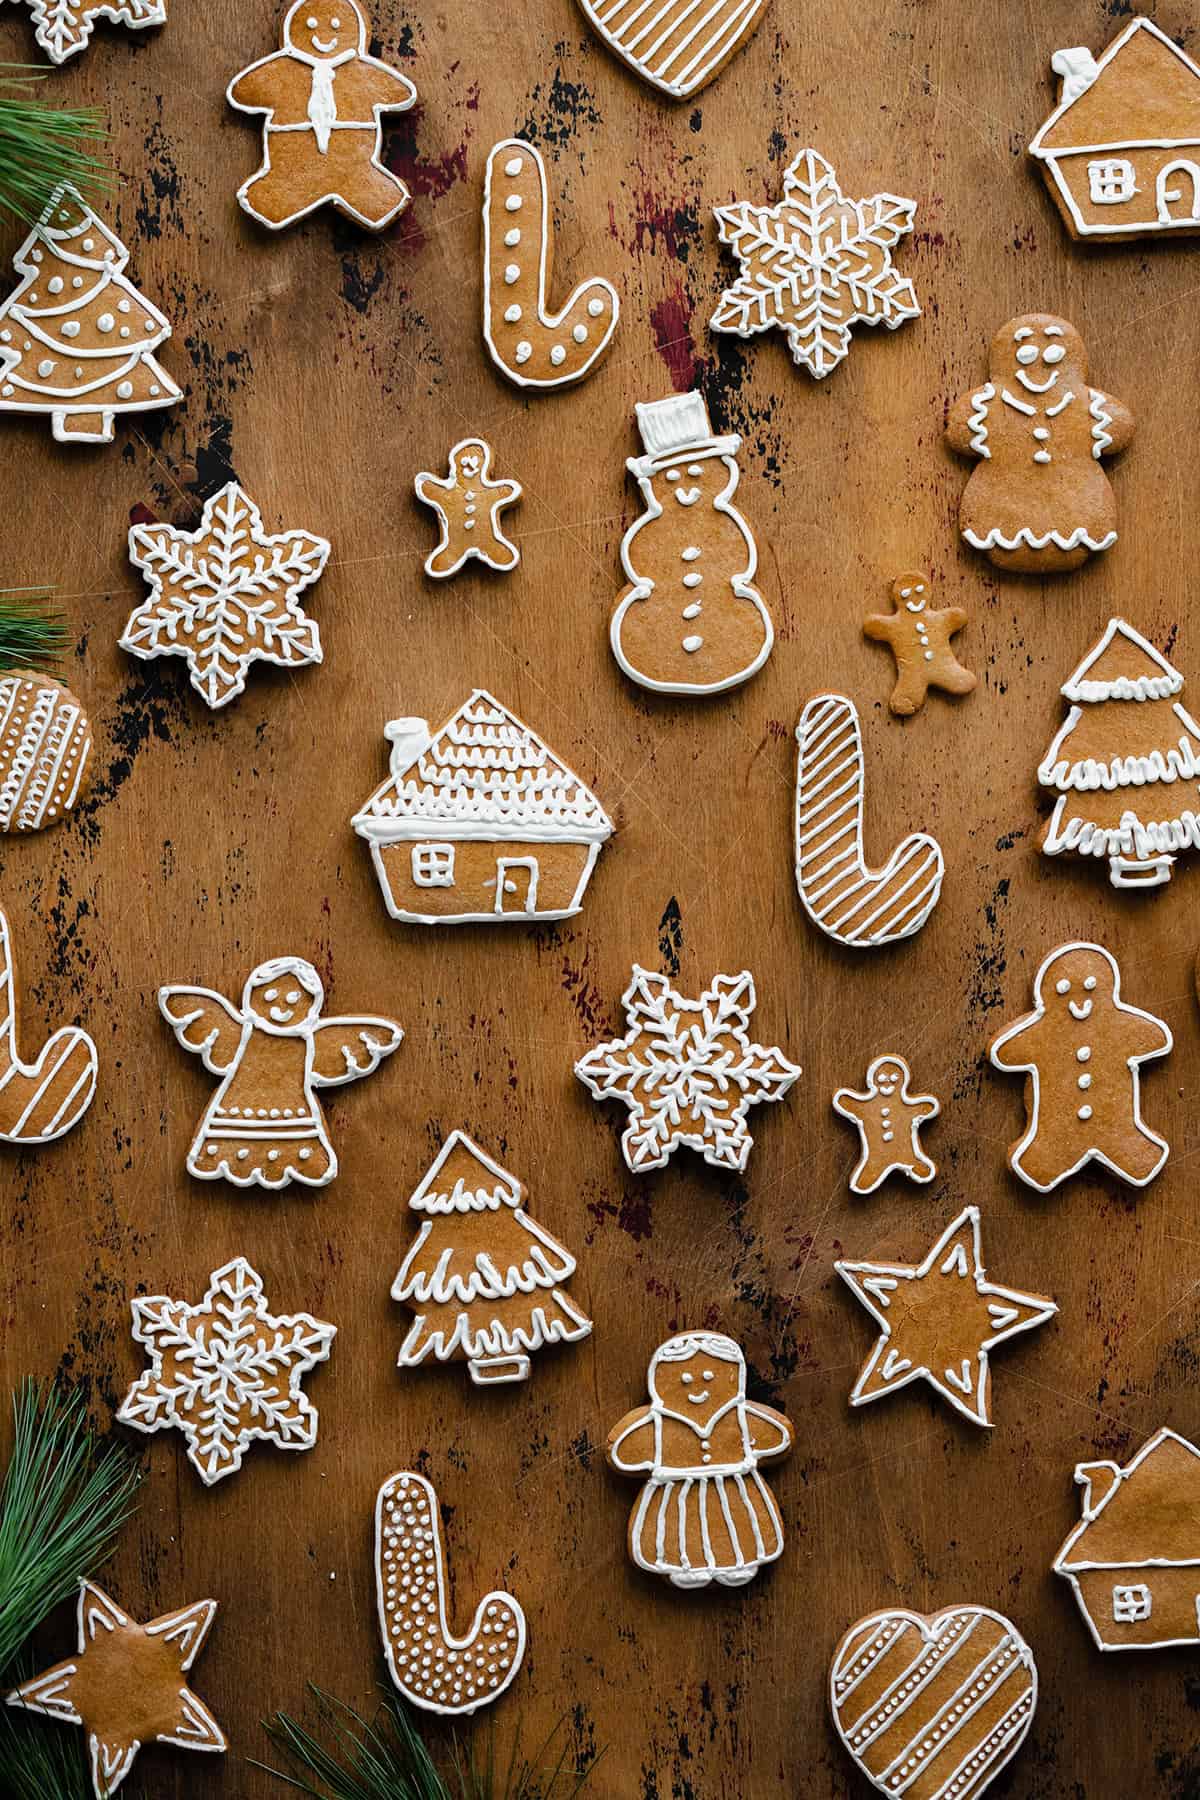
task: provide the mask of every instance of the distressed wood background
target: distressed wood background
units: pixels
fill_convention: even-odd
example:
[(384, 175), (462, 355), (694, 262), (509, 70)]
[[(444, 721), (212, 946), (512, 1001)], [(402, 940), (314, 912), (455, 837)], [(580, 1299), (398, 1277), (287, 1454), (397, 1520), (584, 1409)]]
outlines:
[[(264, 1753), (263, 1714), (302, 1705), (307, 1680), (367, 1705), (379, 1670), (371, 1581), (371, 1505), (381, 1479), (406, 1465), (431, 1476), (445, 1505), (458, 1620), (497, 1582), (519, 1594), (531, 1621), (525, 1672), (470, 1738), (537, 1742), (559, 1719), (605, 1800), (823, 1800), (862, 1793), (825, 1720), (826, 1663), (843, 1628), (875, 1607), (977, 1601), (1009, 1612), (1036, 1650), (1043, 1694), (1031, 1740), (994, 1792), (1027, 1800), (1181, 1800), (1200, 1793), (1200, 1661), (1186, 1652), (1102, 1658), (1049, 1562), (1076, 1516), (1075, 1461), (1131, 1453), (1161, 1423), (1198, 1435), (1196, 869), (1183, 860), (1167, 890), (1120, 898), (1099, 871), (1038, 857), (1035, 764), (1063, 716), (1057, 688), (1114, 611), (1172, 654), (1200, 704), (1200, 635), (1193, 606), (1198, 255), (1187, 241), (1083, 251), (1068, 241), (1024, 145), (1051, 104), (1050, 53), (1109, 41), (1129, 7), (1061, 0), (1010, 10), (962, 0), (883, 0), (857, 17), (838, 0), (773, 0), (758, 36), (695, 105), (662, 101), (610, 59), (570, 0), (494, 8), (375, 0), (376, 47), (416, 81), (421, 103), (388, 134), (388, 159), (413, 187), (411, 212), (378, 242), (327, 216), (271, 237), (238, 212), (234, 190), (258, 162), (258, 133), (224, 105), (226, 79), (278, 43), (274, 5), (174, 0), (168, 27), (139, 37), (106, 27), (46, 91), (105, 109), (121, 184), (108, 214), (132, 248), (131, 275), (175, 322), (163, 354), (187, 399), (100, 449), (54, 447), (46, 425), (3, 418), (0, 584), (53, 583), (78, 641), (68, 675), (99, 727), (97, 785), (68, 827), (0, 848), (0, 896), (14, 926), (28, 1037), (73, 1018), (98, 1039), (102, 1082), (84, 1125), (54, 1149), (1, 1159), (0, 1340), (4, 1383), (60, 1369), (88, 1385), (103, 1423), (142, 1364), (128, 1333), (131, 1294), (201, 1295), (209, 1270), (241, 1251), (261, 1270), (278, 1309), (307, 1308), (340, 1325), (330, 1363), (307, 1383), (322, 1416), (317, 1448), (299, 1457), (256, 1447), (239, 1475), (206, 1492), (172, 1434), (149, 1441), (144, 1501), (108, 1574), (117, 1597), (143, 1617), (211, 1593), (223, 1604), (194, 1680), (232, 1738), (227, 1759), (144, 1751), (128, 1794), (251, 1799), (281, 1791), (242, 1759)], [(390, 924), (350, 817), (385, 771), (384, 720), (415, 712), (439, 722), (475, 683), (495, 688), (592, 784), (617, 822), (580, 917), (558, 928), (428, 930)], [(758, 679), (713, 703), (664, 703), (624, 682), (606, 643), (622, 532), (634, 514), (632, 404), (698, 384), (719, 427), (744, 433), (742, 493), (779, 642)], [(956, 504), (968, 471), (940, 443), (947, 404), (982, 377), (994, 327), (1030, 307), (1064, 312), (1084, 331), (1096, 381), (1132, 405), (1139, 430), (1115, 473), (1121, 542), (1070, 578), (1004, 579), (956, 540)], [(183, 1157), (212, 1080), (173, 1043), (153, 999), (161, 981), (200, 981), (234, 994), (256, 960), (292, 952), (317, 962), (335, 1008), (390, 1011), (408, 1031), (399, 1055), (328, 1108), (344, 1168), (330, 1189), (271, 1198), (189, 1179)], [(786, 1517), (786, 1558), (745, 1592), (680, 1595), (627, 1563), (624, 1524), (637, 1487), (607, 1472), (600, 1447), (610, 1423), (643, 1399), (647, 1358), (667, 1333), (701, 1324), (729, 1330), (746, 1348), (755, 1390), (795, 1421), (797, 1450), (771, 1477)], [(544, 1353), (526, 1386), (479, 1393), (460, 1369), (394, 1369), (406, 1317), (387, 1294), (412, 1230), (404, 1201), (450, 1128), (463, 1125), (527, 1183), (532, 1210), (579, 1255), (573, 1291), (597, 1325), (583, 1347)], [(1146, 1114), (1173, 1144), (1166, 1173), (1143, 1195), (1089, 1177), (1041, 1199), (1008, 1177), (1003, 1154), (1021, 1119), (1020, 1083), (985, 1066), (988, 1035), (1027, 1005), (1031, 973), (1052, 945), (1082, 934), (1119, 955), (1129, 997), (1170, 1022), (1177, 1048), (1145, 1081)], [(293, 678), (256, 671), (242, 700), (210, 716), (177, 662), (133, 663), (116, 642), (141, 586), (125, 555), (131, 516), (187, 523), (230, 473), (259, 501), (270, 529), (304, 525), (334, 541), (328, 574), (310, 595), (327, 661)], [(716, 247), (713, 203), (776, 200), (787, 161), (810, 142), (832, 161), (852, 197), (887, 189), (919, 199), (916, 234), (897, 253), (925, 312), (894, 335), (859, 330), (849, 361), (820, 386), (793, 367), (778, 334), (746, 345), (706, 329), (731, 264)], [(747, 1177), (720, 1178), (689, 1152), (639, 1180), (619, 1160), (620, 1108), (598, 1108), (571, 1074), (574, 1058), (613, 1029), (632, 960), (674, 972), (692, 994), (716, 971), (754, 970), (760, 1034), (805, 1067), (784, 1105), (758, 1111)], [(975, 1431), (918, 1388), (852, 1415), (846, 1397), (874, 1330), (831, 1271), (836, 1256), (918, 1259), (965, 1201), (978, 1202), (993, 1276), (1058, 1297), (1060, 1318), (994, 1357), (994, 1432)], [(918, 938), (887, 953), (844, 955), (806, 923), (792, 879), (793, 729), (805, 696), (827, 684), (855, 696), (865, 721), (869, 851), (926, 826), (946, 849), (944, 898)], [(618, 285), (623, 315), (608, 360), (579, 388), (528, 400), (492, 371), (479, 338), (479, 203), (486, 150), (512, 132), (539, 143), (552, 171), (559, 291), (593, 273)], [(471, 431), (524, 486), (518, 574), (428, 583), (420, 568), (435, 532), (411, 485)], [(881, 1050), (899, 1050), (942, 1103), (935, 1184), (848, 1195), (856, 1138), (829, 1103)], [(959, 652), (982, 678), (973, 697), (890, 718), (891, 657), (859, 633), (895, 573), (916, 563), (971, 616)], [(4, 8), (0, 56), (34, 54), (26, 7)], [(1176, 0), (1148, 10), (1194, 53), (1195, 11)], [(69, 1647), (66, 1615), (42, 1636), (48, 1659)]]

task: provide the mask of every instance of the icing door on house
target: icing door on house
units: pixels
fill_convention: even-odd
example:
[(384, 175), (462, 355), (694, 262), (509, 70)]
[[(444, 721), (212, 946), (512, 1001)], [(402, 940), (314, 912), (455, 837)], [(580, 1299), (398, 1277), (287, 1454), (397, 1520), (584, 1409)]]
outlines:
[(1159, 172), (1156, 189), (1157, 215), (1161, 223), (1200, 220), (1200, 166), (1188, 159), (1177, 159), (1165, 165)]
[(494, 884), (495, 890), (494, 910), (498, 913), (532, 913), (536, 906), (539, 869), (537, 859), (533, 857), (498, 858), (497, 873)]

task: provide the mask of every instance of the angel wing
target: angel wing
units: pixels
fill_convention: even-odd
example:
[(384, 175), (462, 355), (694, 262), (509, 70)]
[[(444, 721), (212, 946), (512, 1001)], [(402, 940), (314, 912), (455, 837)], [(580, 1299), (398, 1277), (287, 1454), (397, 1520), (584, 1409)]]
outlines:
[(218, 1075), (226, 1073), (235, 1063), (242, 1041), (244, 1027), (242, 1017), (222, 995), (207, 989), (185, 986), (163, 986), (158, 993), (159, 1010), (171, 1025), (180, 1044), (188, 1050), (201, 1055), (205, 1068)]
[(373, 1072), (383, 1058), (395, 1051), (405, 1034), (394, 1021), (378, 1017), (358, 1017), (337, 1017), (319, 1021), (313, 1033), (312, 1084), (318, 1087), (336, 1086), (361, 1078)]

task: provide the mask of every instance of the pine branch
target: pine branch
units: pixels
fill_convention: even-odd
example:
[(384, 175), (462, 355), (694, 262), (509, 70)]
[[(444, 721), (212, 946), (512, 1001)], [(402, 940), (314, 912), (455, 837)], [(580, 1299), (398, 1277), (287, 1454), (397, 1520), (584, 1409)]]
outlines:
[(26, 1381), (13, 1397), (14, 1445), (0, 1492), (0, 1673), (8, 1668), (33, 1630), (56, 1605), (75, 1594), (81, 1580), (109, 1555), (117, 1530), (131, 1511), (142, 1472), (121, 1446), (100, 1444), (88, 1423), (82, 1391), (67, 1394)]
[(112, 188), (110, 168), (87, 146), (107, 141), (109, 134), (98, 109), (68, 109), (40, 104), (33, 97), (34, 83), (46, 79), (43, 71), (16, 64), (0, 64), (0, 211), (26, 223), (36, 222), (59, 183), (67, 181), (85, 195), (97, 195)]
[(314, 1800), (576, 1800), (593, 1771), (568, 1765), (568, 1751), (564, 1745), (552, 1766), (547, 1766), (558, 1726), (531, 1762), (520, 1753), (519, 1737), (514, 1738), (505, 1769), (497, 1771), (493, 1734), (490, 1728), (486, 1758), (482, 1764), (454, 1738), (452, 1746), (450, 1780), (440, 1773), (415, 1726), (410, 1708), (390, 1690), (386, 1690), (374, 1720), (368, 1721), (349, 1706), (310, 1684), (308, 1689), (316, 1707), (319, 1735), (281, 1711), (263, 1725), (272, 1743), (290, 1764), (290, 1773), (250, 1759), (251, 1765), (275, 1777), (290, 1789)]
[(50, 592), (41, 588), (0, 592), (0, 674), (9, 669), (49, 669), (59, 664), (69, 642), (69, 634), (62, 614), (50, 608)]
[(95, 1800), (81, 1735), (40, 1721), (33, 1725), (21, 1723), (8, 1710), (0, 1709), (0, 1793), (8, 1800)]

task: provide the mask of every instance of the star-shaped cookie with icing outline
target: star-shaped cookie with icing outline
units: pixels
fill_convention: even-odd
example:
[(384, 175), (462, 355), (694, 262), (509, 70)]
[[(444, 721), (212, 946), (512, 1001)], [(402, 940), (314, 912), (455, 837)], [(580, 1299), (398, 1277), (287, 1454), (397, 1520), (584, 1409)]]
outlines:
[(918, 1266), (836, 1261), (835, 1269), (882, 1329), (850, 1395), (850, 1405), (861, 1406), (923, 1378), (958, 1411), (978, 1425), (990, 1426), (990, 1351), (1009, 1338), (1042, 1325), (1059, 1310), (1054, 1300), (990, 1283), (981, 1259), (979, 1208), (969, 1205), (950, 1225)]
[(217, 1609), (217, 1601), (206, 1599), (142, 1625), (129, 1617), (100, 1587), (86, 1580), (81, 1583), (78, 1604), (78, 1652), (8, 1693), (7, 1704), (86, 1729), (93, 1789), (98, 1800), (110, 1800), (129, 1772), (139, 1749), (146, 1742), (169, 1743), (184, 1749), (224, 1752), (228, 1741), (210, 1711), (183, 1679), (205, 1642)]

